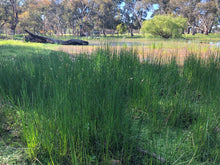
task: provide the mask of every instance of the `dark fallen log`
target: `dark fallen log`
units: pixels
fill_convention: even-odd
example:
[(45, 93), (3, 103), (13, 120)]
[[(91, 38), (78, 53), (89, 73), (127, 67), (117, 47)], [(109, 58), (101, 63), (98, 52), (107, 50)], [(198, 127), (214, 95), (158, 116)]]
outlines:
[(54, 39), (44, 36), (37, 35), (32, 33), (27, 30), (24, 31), (30, 35), (25, 36), (25, 41), (30, 42), (48, 43), (53, 44), (68, 45), (87, 45), (90, 43), (88, 42), (83, 40), (73, 39), (65, 41), (61, 40)]

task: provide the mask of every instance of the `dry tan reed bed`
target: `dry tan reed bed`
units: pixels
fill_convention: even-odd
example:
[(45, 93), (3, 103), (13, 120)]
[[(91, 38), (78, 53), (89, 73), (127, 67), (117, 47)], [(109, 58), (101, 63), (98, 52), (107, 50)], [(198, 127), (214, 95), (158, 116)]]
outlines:
[[(161, 59), (164, 61), (166, 61), (173, 57), (175, 57), (177, 61), (177, 63), (181, 65), (186, 57), (190, 55), (194, 55), (203, 58), (207, 59), (205, 58), (212, 56), (216, 56), (220, 54), (220, 49), (219, 47), (215, 47), (208, 44), (193, 44), (195, 45), (189, 44), (187, 45), (184, 43), (182, 48), (179, 44), (181, 43), (176, 44), (172, 46), (174, 47), (169, 46), (165, 46), (161, 48), (154, 48), (151, 46), (135, 46), (131, 47), (117, 46), (111, 46), (109, 47), (110, 49), (118, 51), (123, 48), (124, 49), (132, 49), (137, 52), (141, 60), (144, 59), (149, 59), (147, 60), (156, 59)], [(102, 45), (98, 46), (90, 45), (88, 46), (60, 46), (55, 50), (62, 51), (68, 53), (72, 55), (78, 55), (82, 53), (89, 54), (90, 54), (99, 48), (103, 48), (104, 46)]]

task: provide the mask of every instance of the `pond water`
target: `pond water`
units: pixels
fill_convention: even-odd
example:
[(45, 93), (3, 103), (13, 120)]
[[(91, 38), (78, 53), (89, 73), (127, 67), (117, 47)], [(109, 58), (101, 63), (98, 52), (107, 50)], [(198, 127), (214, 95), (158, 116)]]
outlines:
[[(156, 44), (165, 42), (167, 41), (149, 41), (145, 42), (133, 41), (109, 41), (108, 43), (106, 42), (98, 42), (100, 43), (94, 42), (96, 43), (90, 42), (91, 47), (92, 46), (98, 46), (103, 45), (116, 46), (123, 47), (123, 46), (127, 47), (140, 46), (149, 46), (153, 44)], [(209, 44), (211, 46), (215, 46), (220, 47), (220, 42), (197, 42), (189, 40), (189, 41), (184, 42), (189, 44), (193, 43), (195, 43), (198, 44), (196, 43)]]
[(210, 45), (214, 45), (219, 47), (220, 46), (220, 42), (209, 42)]
[(111, 42), (106, 43), (108, 42), (93, 43), (91, 41), (90, 45), (93, 46), (107, 45), (112, 46), (125, 46), (129, 47), (136, 46), (142, 46), (150, 45), (152, 44), (148, 43), (135, 42), (134, 40), (134, 42), (128, 41), (109, 41)]
[(146, 43), (136, 42), (110, 42), (109, 44), (112, 46), (125, 46), (129, 47), (136, 46), (141, 46), (152, 45), (150, 43)]

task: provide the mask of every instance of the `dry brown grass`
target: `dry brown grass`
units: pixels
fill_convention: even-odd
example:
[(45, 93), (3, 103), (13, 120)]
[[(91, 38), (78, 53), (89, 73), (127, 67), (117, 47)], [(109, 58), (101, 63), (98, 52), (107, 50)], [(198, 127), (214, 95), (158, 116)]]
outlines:
[[(166, 61), (174, 57), (177, 61), (177, 63), (181, 65), (186, 57), (193, 54), (194, 55), (202, 58), (206, 58), (212, 55), (216, 55), (220, 52), (219, 48), (215, 47), (211, 46), (213, 45), (199, 43), (195, 44), (185, 43), (180, 42), (174, 43), (176, 42), (169, 42), (171, 43), (164, 42), (162, 47), (160, 46), (155, 48), (150, 45), (146, 46), (137, 46), (133, 47), (132, 46), (133, 50), (137, 52), (141, 60), (142, 59), (149, 59), (147, 60), (156, 59), (161, 59), (164, 61)], [(90, 54), (99, 48), (104, 47), (101, 43), (99, 47), (97, 43), (95, 45), (83, 46), (58, 46), (56, 50), (61, 51), (68, 53), (72, 55), (78, 55), (82, 53)], [(123, 46), (110, 46), (110, 49), (118, 51), (123, 48), (124, 49), (126, 48)], [(127, 47), (127, 49), (130, 49), (131, 47)]]

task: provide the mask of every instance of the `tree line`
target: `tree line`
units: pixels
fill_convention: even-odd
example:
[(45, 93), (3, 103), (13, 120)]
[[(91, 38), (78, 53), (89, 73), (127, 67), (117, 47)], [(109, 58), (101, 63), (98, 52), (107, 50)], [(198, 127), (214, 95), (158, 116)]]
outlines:
[(116, 30), (117, 25), (122, 24), (127, 28), (132, 37), (133, 35), (133, 30), (141, 28), (144, 20), (146, 19), (149, 13), (153, 13), (152, 16), (170, 14), (181, 16), (187, 19), (187, 25), (185, 32), (194, 34), (198, 32), (209, 34), (215, 29), (219, 29), (220, 4), (220, 0), (0, 0), (0, 29), (10, 29), (14, 34), (17, 32), (22, 32), (26, 29), (34, 32), (46, 34), (62, 34), (71, 33), (75, 35), (84, 35), (92, 31), (101, 31), (105, 35), (106, 29)]

